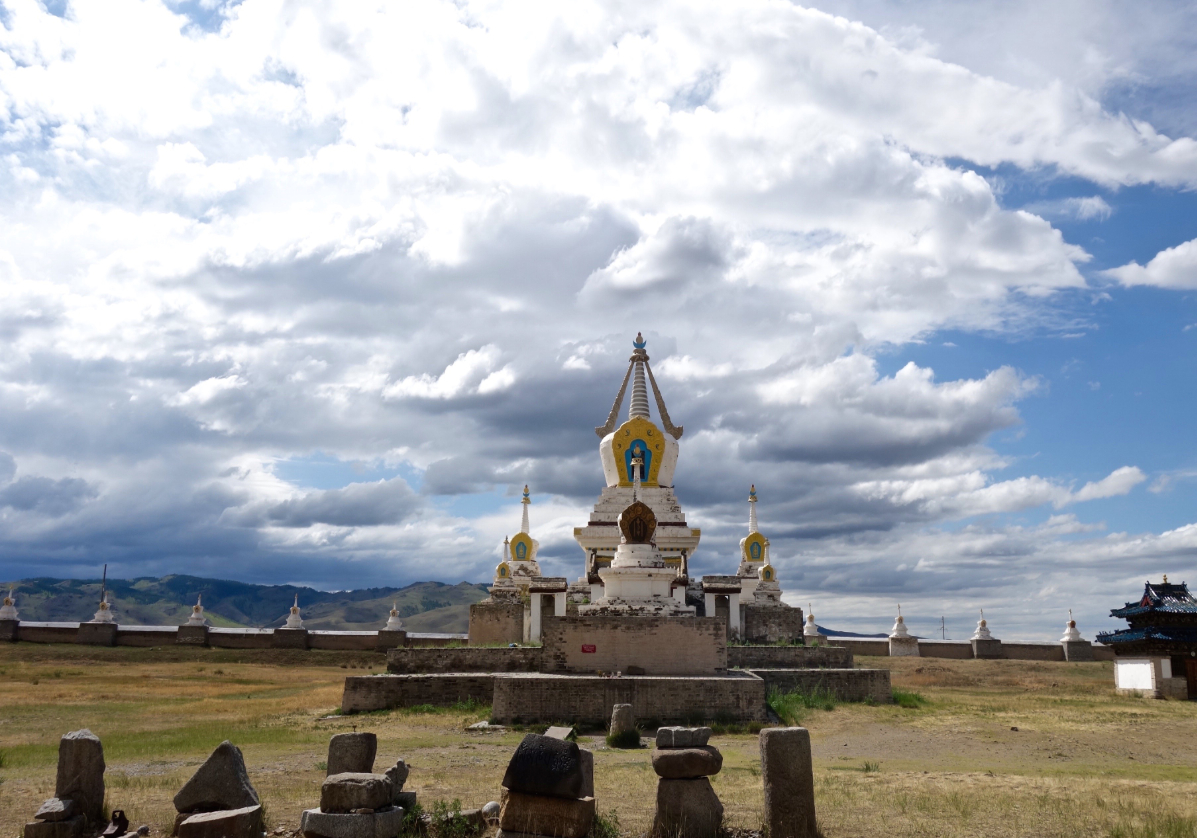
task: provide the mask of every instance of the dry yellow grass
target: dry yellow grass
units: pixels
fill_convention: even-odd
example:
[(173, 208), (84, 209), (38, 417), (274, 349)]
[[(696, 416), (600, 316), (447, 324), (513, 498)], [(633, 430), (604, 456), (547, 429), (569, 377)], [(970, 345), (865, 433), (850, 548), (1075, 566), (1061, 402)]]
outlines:
[[(827, 835), (1106, 836), (1125, 838), (1197, 836), (1197, 704), (1125, 698), (1113, 695), (1111, 664), (1089, 664), (873, 659), (860, 663), (892, 667), (895, 685), (918, 691), (931, 702), (920, 710), (842, 704), (831, 711), (811, 710), (805, 719), (815, 747), (818, 817)], [(63, 732), (88, 726), (104, 740), (110, 805), (126, 809), (134, 825), (149, 823), (159, 835), (173, 822), (173, 795), (218, 742), (228, 738), (241, 747), (273, 829), (294, 829), (302, 810), (317, 803), (329, 735), (358, 727), (380, 735), (379, 766), (403, 756), (413, 768), (409, 784), (424, 802), (458, 799), (468, 808), (496, 799), (503, 768), (523, 733), (468, 735), (464, 727), (486, 712), (400, 712), (324, 719), (338, 706), (344, 675), (382, 670), (382, 657), (366, 654), (106, 649), (4, 644), (0, 651), (0, 838), (11, 838), (53, 788), (57, 741)], [(651, 820), (655, 783), (647, 750), (612, 751), (595, 735), (582, 743), (596, 751), (596, 792), (600, 811), (616, 813), (626, 834), (643, 832)], [(726, 759), (723, 772), (712, 780), (732, 826), (757, 828), (762, 803), (756, 736), (738, 733), (715, 738)]]

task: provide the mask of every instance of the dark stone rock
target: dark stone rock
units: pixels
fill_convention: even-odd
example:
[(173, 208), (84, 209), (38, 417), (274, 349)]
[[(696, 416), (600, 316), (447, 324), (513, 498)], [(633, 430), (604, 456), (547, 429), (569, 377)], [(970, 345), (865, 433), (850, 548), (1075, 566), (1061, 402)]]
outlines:
[(390, 806), (392, 802), (392, 786), (387, 776), (365, 773), (342, 773), (327, 777), (321, 786), (320, 811), (328, 813), (349, 813), (359, 809), (377, 810)]
[(764, 815), (765, 827), (770, 838), (815, 838), (819, 835), (816, 823), (812, 759), (809, 732), (803, 728), (776, 728), (760, 731), (760, 744), (764, 798)]
[(207, 760), (175, 796), (173, 801), (177, 812), (184, 813), (211, 812), (221, 810), (236, 810), (253, 807), (259, 804), (259, 798), (248, 777), (242, 753), (236, 746), (226, 740), (217, 747)]
[(80, 838), (89, 832), (86, 820), (82, 815), (78, 815), (73, 818), (62, 821), (36, 821), (25, 825), (23, 832), (23, 838)]
[(45, 801), (34, 815), (36, 820), (56, 822), (68, 820), (79, 814), (79, 808), (75, 801), (70, 799), (63, 799), (55, 797)]
[(583, 785), (580, 797), (594, 797), (594, 759), (593, 752), (579, 747), (579, 756), (581, 760), (583, 776)]
[(662, 838), (717, 838), (722, 822), (723, 808), (707, 777), (695, 779), (662, 779), (658, 781), (656, 810), (652, 835)]
[(655, 749), (652, 753), (652, 764), (657, 776), (668, 779), (691, 779), (716, 775), (721, 769), (723, 759), (721, 753), (711, 745), (702, 747), (677, 749)]
[(581, 798), (585, 783), (585, 778), (578, 746), (573, 742), (560, 740), (536, 734), (528, 734), (517, 748), (506, 770), (502, 783), (504, 788), (526, 794), (575, 799)]
[(365, 732), (335, 734), (330, 740), (327, 763), (327, 775), (346, 773), (373, 773), (373, 767), (377, 751), (377, 734)]
[(72, 799), (77, 805), (80, 813), (89, 823), (98, 825), (103, 822), (102, 812), (105, 794), (104, 777), (105, 764), (101, 740), (87, 729), (65, 734), (60, 741), (55, 796), (60, 799)]
[(263, 830), (263, 819), (260, 804), (236, 809), (195, 814), (187, 818), (179, 827), (179, 838), (261, 838)]

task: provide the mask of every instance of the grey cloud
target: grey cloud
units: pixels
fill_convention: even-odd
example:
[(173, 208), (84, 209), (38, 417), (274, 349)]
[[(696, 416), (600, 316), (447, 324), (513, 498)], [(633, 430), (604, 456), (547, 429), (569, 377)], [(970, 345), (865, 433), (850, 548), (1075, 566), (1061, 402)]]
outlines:
[(52, 479), (38, 476), (23, 476), (0, 489), (0, 508), (7, 507), (21, 511), (30, 511), (54, 517), (60, 517), (77, 509), (84, 503), (97, 495), (97, 489), (83, 480), (75, 478)]
[(268, 525), (295, 528), (304, 528), (319, 524), (343, 527), (366, 527), (400, 523), (410, 518), (420, 507), (419, 498), (402, 478), (393, 478), (373, 483), (354, 483), (339, 489), (313, 491), (300, 497), (273, 504), (264, 504), (252, 509), (235, 511), (226, 518), (242, 526), (255, 526)]

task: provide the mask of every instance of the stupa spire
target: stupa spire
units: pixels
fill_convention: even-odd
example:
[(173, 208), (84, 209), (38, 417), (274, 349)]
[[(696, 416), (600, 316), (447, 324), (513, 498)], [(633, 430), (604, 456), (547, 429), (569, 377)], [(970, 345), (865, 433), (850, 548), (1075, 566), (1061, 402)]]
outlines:
[(631, 361), (634, 373), (632, 394), (629, 409), (628, 419), (639, 417), (649, 419), (649, 408), (648, 395), (644, 367), (648, 357), (645, 351), (646, 342), (639, 331), (633, 344), (634, 352)]
[(629, 408), (629, 419), (638, 417), (649, 418), (648, 387), (652, 389), (661, 422), (665, 432), (679, 440), (685, 428), (672, 424), (663, 399), (652, 372), (648, 356), (645, 350), (646, 341), (639, 331), (633, 343), (633, 352), (629, 359), (629, 366), (606, 422), (601, 426), (595, 428), (596, 435), (601, 438), (612, 432), (616, 428), (619, 412), (623, 402), (629, 380), (633, 380), (633, 392)]
[(529, 533), (529, 510), (530, 502), (529, 486), (525, 484), (521, 501), (522, 507), (521, 533)]
[(750, 488), (749, 501), (749, 523), (748, 521), (749, 534), (758, 532), (758, 523), (756, 507), (757, 499), (754, 483)]

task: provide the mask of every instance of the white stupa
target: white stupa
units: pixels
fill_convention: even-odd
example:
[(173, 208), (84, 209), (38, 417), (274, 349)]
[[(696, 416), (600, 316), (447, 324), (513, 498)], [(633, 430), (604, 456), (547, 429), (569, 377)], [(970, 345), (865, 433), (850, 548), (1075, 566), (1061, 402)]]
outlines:
[(95, 612), (92, 622), (107, 623), (115, 622), (115, 615), (108, 600), (109, 594), (105, 591), (99, 605), (97, 612)]
[(1072, 612), (1070, 608), (1069, 613), (1069, 619), (1067, 623), (1065, 632), (1060, 642), (1064, 643), (1084, 640), (1076, 626), (1076, 623), (1072, 616)]
[(392, 608), (389, 612), (389, 617), (386, 626), (386, 630), (391, 631), (401, 631), (404, 627), (397, 606), (397, 602), (393, 602)]
[(10, 587), (8, 594), (4, 597), (2, 606), (0, 606), (0, 620), (12, 620), (14, 621), (19, 619), (17, 610), (15, 606), (15, 600), (12, 587)]
[(304, 625), (301, 616), (300, 609), (298, 605), (298, 596), (296, 593), (294, 603), (291, 608), (285, 624), (285, 628), (292, 629), (303, 629)]
[(803, 631), (804, 638), (806, 638), (808, 642), (821, 639), (816, 623), (812, 605), (808, 602), (808, 612), (806, 618), (806, 622)]
[[(606, 485), (594, 507), (586, 526), (574, 528), (574, 537), (585, 554), (586, 572), (579, 582), (590, 587), (592, 602), (604, 596), (601, 570), (615, 565), (616, 555), (626, 541), (617, 521), (635, 500), (652, 511), (655, 527), (652, 543), (656, 554), (679, 581), (674, 595), (683, 603), (685, 584), (689, 577), (689, 562), (700, 541), (700, 529), (688, 527), (685, 515), (673, 491), (673, 480), (683, 428), (673, 425), (651, 370), (645, 339), (637, 333), (627, 371), (606, 423), (594, 429), (600, 438), (599, 452)], [(626, 421), (616, 426), (630, 380), (632, 392)], [(651, 386), (659, 421), (651, 419), (649, 393)], [(632, 557), (638, 551), (624, 549), (620, 559), (625, 568)]]
[(991, 632), (983, 615), (983, 610), (981, 610), (979, 620), (975, 631), (971, 639), (974, 640), (993, 640)]
[(197, 595), (197, 602), (193, 607), (187, 622), (187, 626), (205, 626), (207, 621), (204, 615), (204, 609), (202, 605), (202, 595)]
[(890, 656), (920, 656), (918, 639), (910, 633), (902, 615), (899, 604), (896, 619), (888, 639), (889, 651)]

